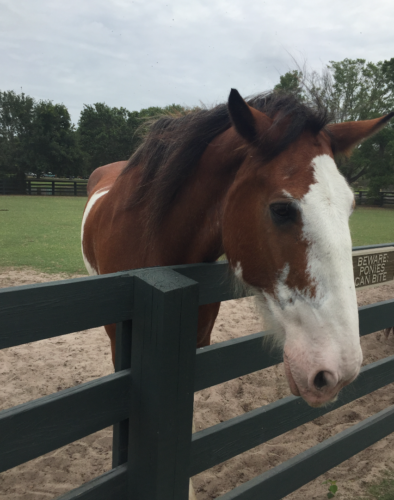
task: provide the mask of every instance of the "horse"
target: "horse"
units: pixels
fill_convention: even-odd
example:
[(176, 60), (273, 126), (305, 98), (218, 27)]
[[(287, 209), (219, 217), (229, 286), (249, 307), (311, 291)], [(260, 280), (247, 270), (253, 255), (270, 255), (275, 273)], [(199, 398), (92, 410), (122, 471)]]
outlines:
[[(394, 113), (370, 120), (354, 122), (332, 123), (328, 111), (321, 105), (304, 103), (294, 96), (276, 92), (259, 94), (246, 101), (232, 88), (227, 102), (208, 109), (193, 110), (180, 116), (163, 116), (151, 125), (143, 142), (129, 160), (100, 167), (93, 172), (88, 183), (88, 199), (82, 221), (82, 254), (89, 274), (103, 274), (136, 268), (216, 261), (224, 252), (237, 280), (254, 292), (266, 323), (270, 325), (277, 343), (282, 347), (286, 375), (291, 392), (315, 408), (335, 400), (340, 390), (357, 377), (362, 361), (358, 323), (358, 311), (353, 276), (351, 239), (348, 220), (355, 205), (353, 192), (335, 165), (334, 155), (349, 154), (358, 144), (378, 131), (391, 119)], [(197, 347), (209, 346), (212, 329), (221, 303), (216, 303), (199, 307)], [(106, 330), (110, 339), (113, 358), (115, 354), (115, 325), (106, 325)]]
[[(93, 172), (88, 181), (88, 199), (82, 220), (82, 254), (88, 273), (92, 275), (145, 267), (215, 261), (225, 252), (237, 278), (253, 289), (283, 348), (286, 373), (291, 391), (315, 406), (331, 401), (343, 386), (349, 383), (357, 376), (362, 358), (359, 341), (356, 300), (351, 258), (351, 242), (348, 220), (355, 203), (352, 192), (335, 165), (334, 154), (350, 154), (355, 146), (381, 129), (394, 115), (358, 122), (330, 123), (329, 113), (322, 107), (313, 108), (299, 101), (292, 95), (276, 93), (258, 95), (246, 102), (233, 88), (227, 103), (209, 109), (193, 111), (179, 117), (165, 116), (154, 122), (143, 143), (129, 160), (100, 167)], [(200, 306), (197, 347), (207, 346), (220, 304)], [(115, 326), (107, 325), (113, 356), (115, 352)]]

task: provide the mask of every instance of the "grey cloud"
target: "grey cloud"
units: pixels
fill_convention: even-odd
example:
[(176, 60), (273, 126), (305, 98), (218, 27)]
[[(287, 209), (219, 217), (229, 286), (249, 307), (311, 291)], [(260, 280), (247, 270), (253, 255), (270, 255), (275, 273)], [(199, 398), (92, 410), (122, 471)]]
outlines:
[(273, 87), (284, 72), (294, 67), (291, 55), (302, 63), (306, 59), (310, 67), (319, 69), (330, 60), (361, 57), (375, 62), (392, 57), (394, 4), (383, 0), (375, 1), (373, 10), (366, 0), (344, 2), (337, 0), (329, 2), (277, 0), (246, 2), (241, 0), (223, 1), (137, 1), (71, 0), (67, 2), (12, 0), (0, 0), (0, 89), (20, 92), (20, 88), (33, 97), (65, 103), (76, 122), (84, 103), (105, 102), (111, 106), (123, 106), (131, 110), (138, 110), (144, 107), (177, 103), (193, 106), (201, 101), (210, 104), (226, 99), (230, 88), (235, 86), (244, 96)]

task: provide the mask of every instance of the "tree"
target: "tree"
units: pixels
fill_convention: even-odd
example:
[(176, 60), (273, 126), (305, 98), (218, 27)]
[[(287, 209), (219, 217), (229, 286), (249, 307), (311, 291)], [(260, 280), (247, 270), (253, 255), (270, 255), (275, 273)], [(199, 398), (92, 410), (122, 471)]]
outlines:
[(303, 79), (303, 75), (302, 71), (298, 70), (294, 70), (286, 73), (280, 77), (280, 83), (275, 86), (274, 89), (276, 92), (291, 93), (296, 95), (302, 100), (304, 99), (303, 84), (302, 86)]
[(79, 141), (86, 158), (87, 167), (89, 173), (99, 166), (122, 160), (127, 160), (138, 144), (138, 139), (135, 134), (139, 124), (137, 112), (130, 112), (124, 108), (111, 108), (103, 103), (97, 103), (93, 105), (84, 105), (78, 124), (78, 129)]
[(0, 175), (13, 174), (20, 178), (24, 178), (24, 172), (30, 168), (32, 156), (29, 146), (33, 130), (33, 118), (35, 102), (31, 97), (27, 96), (23, 93), (19, 95), (12, 91), (0, 92)]
[(0, 175), (11, 174), (21, 180), (25, 178), (25, 172), (32, 172), (38, 175), (47, 171), (52, 171), (58, 175), (80, 175), (84, 173), (83, 157), (78, 144), (76, 134), (67, 109), (63, 104), (54, 104), (49, 101), (36, 101), (23, 93), (19, 95), (12, 91), (0, 92)]
[[(394, 105), (394, 94), (390, 89), (383, 68), (384, 63), (380, 62), (376, 64), (360, 59), (354, 60), (346, 59), (340, 62), (331, 62), (329, 67), (332, 72), (334, 82), (332, 100), (336, 121), (346, 121), (371, 119), (381, 116), (390, 112)], [(393, 129), (390, 125), (373, 137), (357, 147), (350, 159), (344, 158), (339, 158), (339, 167), (350, 184), (363, 176), (370, 180), (370, 195), (377, 195), (381, 187), (394, 182), (393, 158), (391, 154), (389, 145), (393, 139)]]
[(388, 88), (391, 92), (394, 92), (394, 58), (392, 58), (388, 61), (384, 61), (382, 64), (382, 70), (385, 80), (385, 82)]
[(166, 114), (183, 111), (182, 106), (172, 105), (164, 108), (154, 107), (143, 109), (139, 112), (131, 112), (124, 108), (112, 108), (103, 103), (98, 103), (91, 105), (84, 105), (78, 124), (78, 132), (80, 144), (85, 156), (89, 174), (97, 167), (117, 161), (127, 160), (140, 144), (148, 123), (153, 119)]
[(49, 101), (41, 101), (34, 107), (33, 120), (33, 131), (31, 141), (32, 155), (34, 159), (34, 164), (29, 169), (38, 175), (44, 172), (52, 171), (58, 176), (68, 176), (85, 175), (84, 159), (77, 140), (77, 136), (68, 111), (66, 107), (62, 104), (54, 104)]
[[(331, 61), (320, 74), (315, 71), (309, 72), (305, 69), (286, 73), (281, 79), (279, 87), (285, 89), (286, 85), (289, 90), (294, 92), (296, 78), (302, 91), (296, 90), (303, 100), (307, 100), (313, 104), (322, 103), (327, 107), (333, 117), (333, 122), (338, 122), (371, 119), (389, 113), (394, 107), (394, 59), (374, 64), (361, 59), (345, 59), (339, 62)], [(350, 184), (363, 177), (371, 181), (370, 186), (371, 194), (376, 194), (382, 186), (394, 183), (393, 154), (394, 125), (388, 125), (385, 129), (357, 147), (351, 158), (343, 157), (337, 158), (338, 167)]]

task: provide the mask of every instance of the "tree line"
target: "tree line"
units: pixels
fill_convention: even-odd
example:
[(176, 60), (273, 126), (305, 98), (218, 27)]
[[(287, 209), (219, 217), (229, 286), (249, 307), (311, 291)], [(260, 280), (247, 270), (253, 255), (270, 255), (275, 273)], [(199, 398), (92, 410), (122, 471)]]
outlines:
[[(290, 92), (296, 94), (300, 99), (308, 101), (317, 106), (323, 105), (327, 108), (332, 117), (334, 123), (372, 119), (379, 117), (394, 111), (394, 57), (387, 61), (382, 61), (375, 64), (362, 59), (345, 59), (339, 62), (332, 61), (319, 73), (315, 71), (309, 72), (304, 68), (290, 71), (280, 77), (280, 83), (274, 87), (277, 92)], [(351, 157), (342, 156), (336, 159), (339, 169), (350, 184), (356, 187), (359, 182), (368, 184), (370, 195), (375, 196), (379, 193), (380, 189), (394, 184), (394, 118), (387, 126), (378, 133), (355, 148)]]
[[(39, 176), (50, 171), (61, 177), (79, 176), (86, 177), (98, 166), (116, 161), (128, 159), (141, 142), (148, 120), (169, 113), (181, 113), (186, 111), (182, 106), (174, 104), (166, 107), (152, 107), (139, 111), (130, 111), (124, 108), (110, 107), (103, 103), (83, 106), (77, 126), (73, 126), (67, 107), (62, 104), (54, 104), (50, 101), (37, 101), (23, 93), (17, 94), (12, 91), (0, 91), (0, 176), (12, 175), (22, 179), (28, 171)], [(383, 115), (394, 110), (394, 58), (374, 64), (363, 59), (345, 59), (339, 62), (332, 61), (320, 72), (300, 68), (283, 74), (274, 88), (275, 92), (292, 92), (301, 99), (314, 105), (326, 105), (334, 122), (370, 119)], [(371, 192), (376, 194), (380, 188), (394, 183), (394, 123), (390, 125), (358, 147), (350, 158), (342, 157), (337, 159), (338, 167), (351, 185), (361, 181), (368, 183)]]
[(103, 103), (83, 106), (77, 126), (72, 125), (70, 114), (64, 104), (54, 104), (50, 101), (37, 101), (23, 93), (17, 94), (12, 91), (0, 92), (0, 176), (11, 175), (21, 179), (25, 178), (26, 173), (33, 173), (39, 177), (45, 173), (52, 172), (59, 177), (86, 177), (99, 166), (121, 160), (127, 160), (141, 142), (148, 120), (164, 114), (182, 112), (184, 108), (174, 104), (163, 108), (153, 107), (131, 112), (124, 108), (110, 107)]

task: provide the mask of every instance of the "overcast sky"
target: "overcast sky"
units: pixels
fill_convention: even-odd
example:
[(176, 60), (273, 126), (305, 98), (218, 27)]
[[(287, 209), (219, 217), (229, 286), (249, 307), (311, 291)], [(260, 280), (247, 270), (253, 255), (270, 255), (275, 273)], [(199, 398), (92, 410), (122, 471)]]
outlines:
[(0, 0), (0, 90), (22, 91), (32, 97), (66, 104), (75, 123), (84, 104), (99, 102), (132, 110), (175, 103), (190, 106), (203, 102), (208, 105), (224, 101), (233, 86), (244, 96), (272, 88), (279, 80), (279, 76), (295, 66), (292, 57), (302, 65), (306, 60), (309, 68), (319, 70), (331, 60), (338, 61), (348, 58), (361, 58), (375, 62), (394, 57), (394, 0), (269, 0), (263, 1), (227, 0)]

